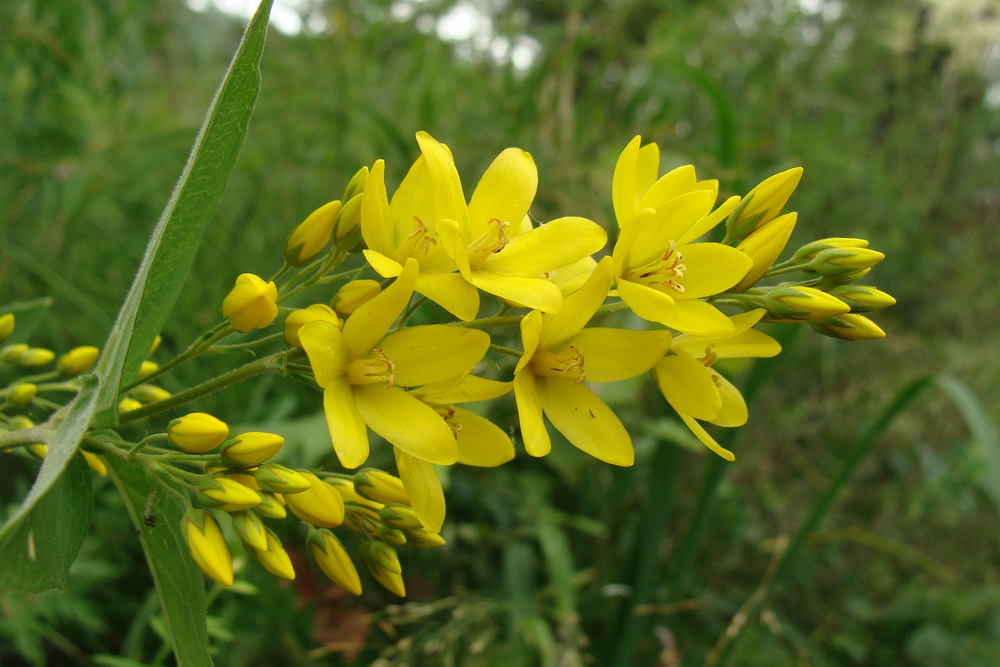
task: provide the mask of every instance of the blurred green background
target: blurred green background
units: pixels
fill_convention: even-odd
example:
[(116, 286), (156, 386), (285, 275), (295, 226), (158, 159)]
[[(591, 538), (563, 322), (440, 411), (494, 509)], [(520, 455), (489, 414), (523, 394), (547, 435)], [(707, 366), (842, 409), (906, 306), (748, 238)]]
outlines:
[[(468, 188), (499, 151), (514, 144), (533, 153), (542, 178), (533, 216), (585, 215), (611, 227), (610, 182), (616, 155), (635, 133), (660, 144), (666, 167), (689, 163), (722, 183), (722, 194), (742, 193), (777, 170), (801, 164), (806, 172), (788, 207), (801, 215), (792, 246), (825, 236), (861, 236), (889, 256), (872, 275), (899, 304), (874, 318), (889, 336), (875, 343), (846, 343), (775, 327), (787, 350), (776, 360), (745, 369), (741, 383), (753, 397), (750, 423), (731, 441), (738, 462), (725, 466), (695, 448), (649, 383), (612, 387), (607, 395), (634, 435), (639, 459), (632, 470), (609, 469), (566, 447), (543, 461), (520, 456), (501, 470), (455, 469), (449, 477), (448, 547), (435, 553), (403, 553), (410, 598), (402, 605), (368, 579), (360, 600), (339, 593), (302, 563), (295, 586), (280, 586), (251, 566), (245, 570), (256, 594), (222, 593), (212, 605), (217, 662), (223, 665), (395, 664), (632, 665), (719, 664), (1000, 664), (1000, 461), (997, 345), (1000, 190), (1000, 11), (986, 0), (718, 0), (714, 1), (306, 0), (278, 8), (262, 63), (263, 87), (242, 154), (164, 339), (165, 356), (217, 321), (220, 301), (241, 271), (267, 274), (281, 265), (277, 249), (295, 223), (340, 192), (357, 167), (384, 157), (390, 182), (397, 183), (417, 153), (412, 133), (423, 128), (451, 146)], [(54, 301), (32, 342), (58, 349), (102, 342), (241, 32), (243, 19), (202, 2), (6, 0), (0, 2), (0, 282), (5, 303), (52, 296)], [(0, 598), (0, 664), (148, 664), (158, 645), (156, 606), (139, 549), (110, 485), (102, 485), (95, 524), (65, 594)], [(266, 379), (205, 400), (200, 406), (237, 421), (282, 429), (306, 464), (330, 460), (317, 394)], [(213, 372), (212, 362), (175, 372), (165, 386), (181, 387)], [(792, 550), (785, 547), (809, 515), (819, 522)], [(517, 423), (508, 405), (493, 416), (506, 427)], [(878, 416), (896, 400), (902, 408), (881, 424)], [(915, 380), (944, 374), (912, 396)], [(120, 654), (136, 661), (115, 663), (96, 654)]]

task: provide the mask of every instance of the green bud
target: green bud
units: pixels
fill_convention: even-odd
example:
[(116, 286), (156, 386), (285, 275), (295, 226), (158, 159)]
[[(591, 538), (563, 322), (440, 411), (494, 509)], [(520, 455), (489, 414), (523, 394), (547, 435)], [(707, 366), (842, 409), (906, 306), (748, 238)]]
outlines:
[(810, 320), (809, 324), (818, 332), (824, 335), (847, 340), (877, 340), (885, 337), (885, 332), (865, 316), (854, 314), (845, 314), (834, 317), (816, 320)]
[(386, 505), (379, 510), (379, 516), (381, 521), (386, 525), (406, 531), (411, 531), (423, 528), (423, 525), (412, 508), (406, 505), (392, 503)]
[(378, 538), (388, 543), (398, 545), (402, 545), (407, 543), (407, 537), (403, 531), (382, 525), (378, 527), (376, 534)]
[(368, 166), (362, 166), (351, 179), (345, 189), (343, 197), (343, 201), (348, 201), (363, 193), (370, 170)]
[(298, 472), (277, 464), (269, 463), (259, 467), (254, 473), (254, 477), (262, 490), (271, 492), (292, 494), (302, 492), (311, 488), (310, 481)]
[(402, 577), (402, 570), (395, 549), (389, 545), (379, 541), (362, 542), (360, 553), (362, 560), (369, 571), (383, 587), (401, 597), (405, 597), (405, 587)]
[(804, 245), (799, 248), (792, 257), (798, 263), (805, 263), (810, 261), (819, 253), (825, 250), (835, 248), (865, 248), (869, 245), (867, 240), (858, 238), (845, 238), (836, 237), (830, 238), (820, 239)]
[(263, 550), (267, 550), (267, 542), (265, 528), (259, 515), (251, 511), (232, 512), (232, 524), (234, 529), (237, 534), (246, 544), (255, 549)]
[(897, 302), (892, 296), (871, 286), (854, 284), (835, 286), (828, 292), (851, 307), (851, 313), (876, 311), (893, 305)]
[(756, 305), (767, 309), (771, 316), (778, 319), (803, 320), (826, 318), (849, 312), (849, 306), (835, 297), (815, 288), (797, 285), (781, 285), (761, 289), (762, 294), (756, 297)]
[(886, 257), (883, 253), (865, 248), (851, 247), (849, 248), (831, 248), (820, 251), (809, 261), (805, 269), (826, 276), (834, 276), (854, 273), (858, 271), (870, 268)]
[(0, 362), (14, 362), (25, 352), (30, 348), (27, 344), (20, 343), (6, 346), (0, 350)]
[(446, 544), (445, 540), (438, 534), (433, 533), (423, 528), (418, 528), (406, 532), (407, 543), (412, 546), (427, 548), (435, 548), (443, 546)]

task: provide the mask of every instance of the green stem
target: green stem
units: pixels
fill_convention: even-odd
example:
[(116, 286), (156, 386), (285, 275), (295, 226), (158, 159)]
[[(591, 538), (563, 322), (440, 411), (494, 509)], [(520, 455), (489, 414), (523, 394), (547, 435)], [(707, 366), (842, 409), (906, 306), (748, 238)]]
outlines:
[(189, 389), (175, 394), (168, 398), (128, 412), (121, 416), (120, 422), (124, 423), (139, 420), (177, 407), (191, 401), (267, 371), (281, 368), (287, 360), (301, 357), (304, 353), (298, 350), (290, 350), (273, 354), (254, 361)]
[(494, 344), (490, 344), (489, 349), (514, 357), (519, 358), (523, 356), (523, 352), (515, 349)]
[(219, 323), (214, 327), (200, 336), (188, 348), (153, 372), (141, 378), (137, 378), (123, 388), (123, 392), (133, 388), (140, 384), (150, 382), (175, 367), (198, 354), (205, 348), (229, 334), (232, 330), (227, 320)]
[(243, 343), (223, 345), (215, 345), (207, 349), (208, 352), (220, 352), (247, 349), (274, 341), (279, 340), (283, 338), (283, 332), (279, 332), (257, 339)]
[(131, 447), (126, 454), (126, 460), (131, 461), (137, 453), (150, 443), (167, 439), (167, 435), (164, 433), (158, 433), (156, 434), (151, 434)]
[(51, 429), (43, 424), (24, 429), (0, 433), (0, 451), (33, 444), (48, 444), (50, 436), (55, 432)]

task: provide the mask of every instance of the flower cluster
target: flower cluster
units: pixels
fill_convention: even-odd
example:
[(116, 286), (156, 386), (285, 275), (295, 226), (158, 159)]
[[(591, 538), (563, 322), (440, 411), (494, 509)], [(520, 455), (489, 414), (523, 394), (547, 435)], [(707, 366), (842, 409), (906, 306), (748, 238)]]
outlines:
[[(345, 470), (354, 471), (368, 462), (373, 433), (390, 446), (398, 477), (370, 467), (353, 472), (294, 469), (271, 461), (285, 443), (277, 433), (247, 432), (231, 437), (228, 425), (207, 413), (188, 413), (134, 444), (97, 433), (84, 442), (127, 460), (141, 459), (189, 508), (181, 527), (193, 559), (210, 578), (229, 586), (234, 580), (229, 531), (270, 574), (291, 580), (295, 569), (276, 532), (264, 524), (292, 514), (305, 526), (305, 542), (319, 568), (348, 592), (359, 593), (358, 557), (378, 582), (399, 596), (405, 592), (397, 546), (441, 547), (446, 502), (436, 466), (497, 466), (513, 459), (519, 443), (530, 456), (543, 457), (552, 450), (551, 428), (595, 459), (621, 467), (634, 464), (631, 435), (602, 396), (601, 385), (649, 374), (669, 405), (706, 448), (731, 462), (735, 455), (720, 445), (705, 426), (739, 427), (749, 418), (741, 392), (716, 368), (718, 360), (777, 356), (781, 346), (758, 326), (770, 322), (807, 323), (819, 333), (854, 341), (885, 336), (866, 314), (893, 304), (892, 297), (861, 281), (884, 256), (859, 238), (827, 238), (807, 243), (779, 262), (798, 218), (784, 209), (802, 174), (796, 167), (769, 177), (744, 195), (719, 200), (718, 181), (699, 178), (690, 164), (659, 174), (659, 148), (636, 137), (625, 147), (615, 166), (610, 189), (615, 221), (602, 224), (574, 214), (539, 223), (529, 214), (539, 181), (531, 154), (513, 147), (498, 154), (468, 198), (450, 149), (422, 131), (416, 135), (420, 154), (390, 197), (381, 160), (356, 172), (340, 199), (322, 205), (294, 229), (283, 246), (283, 267), (268, 280), (243, 272), (222, 304), (222, 321), (161, 367), (148, 360), (123, 389), (119, 411), (125, 423), (155, 416), (234, 382), (271, 370), (308, 381), (320, 392), (333, 451)], [(97, 348), (78, 348), (60, 357), (53, 372), (19, 378), (1, 391), (0, 424), (9, 431), (32, 427), (26, 409), (51, 413), (55, 406), (38, 395), (45, 391), (77, 388), (71, 381), (95, 364)], [(149, 381), (204, 353), (275, 344), (280, 338), (282, 350), (173, 396)], [(32, 368), (56, 360), (51, 351), (10, 344), (0, 350), (3, 367)], [(508, 398), (515, 403), (520, 427), (516, 432), (462, 405)], [(0, 316), (0, 344), (13, 328), (13, 314)], [(614, 327), (604, 321), (618, 313), (633, 314)], [(357, 545), (349, 551), (340, 540), (346, 530)], [(280, 321), (281, 333), (254, 335)], [(217, 346), (218, 341), (239, 334), (240, 343)], [(7, 440), (17, 445), (36, 445), (26, 436)]]

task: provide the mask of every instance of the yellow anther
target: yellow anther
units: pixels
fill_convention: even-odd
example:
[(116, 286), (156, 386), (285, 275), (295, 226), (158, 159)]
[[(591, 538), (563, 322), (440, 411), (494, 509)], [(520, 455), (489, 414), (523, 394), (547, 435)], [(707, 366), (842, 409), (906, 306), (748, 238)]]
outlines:
[(393, 388), (395, 382), (394, 371), (394, 362), (380, 349), (373, 350), (378, 359), (367, 358), (354, 360), (346, 366), (346, 376), (349, 383), (356, 386), (385, 382), (385, 389)]
[(468, 248), (469, 263), (472, 270), (476, 270), (482, 267), (492, 254), (500, 253), (509, 244), (509, 239), (504, 230), (510, 224), (493, 218), (490, 222), (486, 231), (476, 239), (471, 242)]
[(575, 347), (571, 346), (572, 356), (560, 356), (547, 351), (536, 352), (531, 363), (532, 370), (536, 375), (569, 379), (575, 384), (579, 384), (586, 380), (586, 373), (584, 368), (585, 358)]

